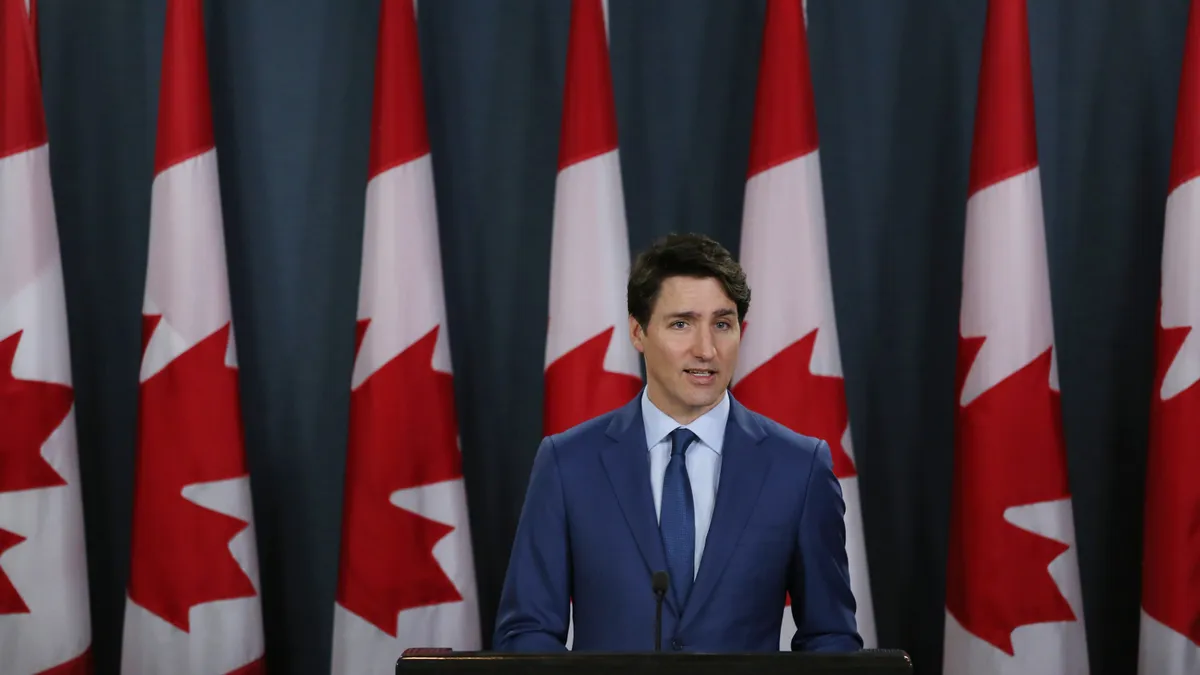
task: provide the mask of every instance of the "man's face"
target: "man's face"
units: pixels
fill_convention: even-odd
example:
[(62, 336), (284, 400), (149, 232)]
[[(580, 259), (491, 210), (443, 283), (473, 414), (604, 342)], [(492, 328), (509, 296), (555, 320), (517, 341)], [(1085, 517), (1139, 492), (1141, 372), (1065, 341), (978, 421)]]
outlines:
[(730, 382), (736, 365), (741, 336), (735, 303), (726, 295), (720, 283), (713, 278), (669, 277), (665, 279), (645, 330), (630, 316), (630, 332), (632, 343), (644, 356), (646, 364), (648, 396), (656, 406), (682, 424), (692, 421), (712, 408), (721, 400)]

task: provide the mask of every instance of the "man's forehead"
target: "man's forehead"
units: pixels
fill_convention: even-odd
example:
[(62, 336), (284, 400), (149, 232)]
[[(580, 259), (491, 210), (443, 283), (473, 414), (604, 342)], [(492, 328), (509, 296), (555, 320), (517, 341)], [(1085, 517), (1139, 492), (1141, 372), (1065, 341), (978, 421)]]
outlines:
[(710, 315), (721, 315), (736, 311), (736, 305), (716, 280), (711, 278), (690, 280), (703, 283), (708, 281), (712, 286), (681, 284), (668, 288), (665, 280), (654, 306), (655, 313), (667, 313), (672, 315), (687, 314), (695, 316)]

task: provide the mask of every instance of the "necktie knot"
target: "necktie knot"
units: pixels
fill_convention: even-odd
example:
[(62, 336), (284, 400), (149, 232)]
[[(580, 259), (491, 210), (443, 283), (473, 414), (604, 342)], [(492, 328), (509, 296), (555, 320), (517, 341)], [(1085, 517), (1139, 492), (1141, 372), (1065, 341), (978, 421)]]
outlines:
[(698, 440), (697, 435), (689, 429), (683, 427), (679, 427), (672, 431), (670, 435), (672, 443), (671, 452), (672, 456), (682, 456), (694, 441)]

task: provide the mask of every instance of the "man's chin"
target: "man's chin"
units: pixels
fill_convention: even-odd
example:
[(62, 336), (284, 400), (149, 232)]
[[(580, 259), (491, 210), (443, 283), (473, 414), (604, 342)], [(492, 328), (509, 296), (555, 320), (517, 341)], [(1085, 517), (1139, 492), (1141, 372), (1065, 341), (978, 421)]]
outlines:
[(725, 388), (717, 386), (707, 387), (702, 391), (697, 392), (693, 390), (692, 395), (686, 398), (687, 404), (694, 409), (705, 409), (713, 407), (720, 402), (721, 398), (725, 391)]

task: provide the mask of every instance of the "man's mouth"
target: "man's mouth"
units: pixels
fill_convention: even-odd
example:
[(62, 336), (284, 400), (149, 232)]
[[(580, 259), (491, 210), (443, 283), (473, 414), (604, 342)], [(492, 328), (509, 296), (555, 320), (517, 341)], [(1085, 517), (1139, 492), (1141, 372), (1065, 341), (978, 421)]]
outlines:
[(716, 371), (709, 369), (685, 369), (685, 371), (689, 376), (689, 378), (695, 382), (703, 384), (711, 382), (715, 375)]

